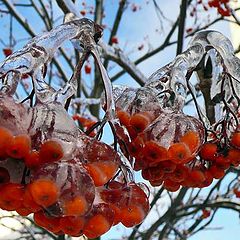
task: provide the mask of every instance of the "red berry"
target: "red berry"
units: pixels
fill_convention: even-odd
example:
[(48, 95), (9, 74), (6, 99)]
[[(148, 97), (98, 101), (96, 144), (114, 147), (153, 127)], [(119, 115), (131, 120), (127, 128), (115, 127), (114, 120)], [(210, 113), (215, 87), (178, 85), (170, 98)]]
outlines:
[(44, 207), (47, 207), (53, 204), (57, 201), (59, 195), (59, 191), (56, 185), (53, 181), (45, 179), (39, 179), (30, 184), (30, 188), (31, 194), (35, 202), (40, 205)]
[(145, 146), (142, 151), (143, 156), (149, 165), (150, 166), (160, 162), (163, 161), (167, 160), (167, 149), (159, 145), (157, 142), (153, 141), (147, 141), (146, 143), (145, 141)]
[(234, 188), (233, 191), (236, 197), (239, 198), (240, 198), (240, 192), (238, 188)]
[(81, 10), (80, 13), (83, 17), (84, 16), (86, 15), (86, 10)]
[(84, 67), (86, 75), (87, 74), (91, 74), (91, 66), (88, 64), (87, 63)]
[(216, 165), (212, 165), (209, 169), (210, 172), (215, 179), (219, 179), (223, 177), (225, 175), (225, 171), (217, 166)]
[(38, 211), (40, 212), (34, 213), (34, 220), (36, 224), (47, 229), (48, 230), (54, 233), (58, 233), (61, 230), (60, 225), (60, 218), (50, 217), (46, 216), (43, 211)]
[(232, 145), (237, 148), (240, 148), (240, 132), (236, 132), (232, 134), (231, 141), (231, 145)]
[(24, 192), (24, 186), (20, 184), (14, 183), (8, 183), (0, 186), (0, 193), (1, 191), (0, 200), (0, 208), (3, 208), (1, 209), (11, 211), (19, 209), (22, 205)]
[(29, 168), (36, 168), (40, 166), (41, 164), (41, 162), (39, 156), (39, 152), (35, 151), (33, 151), (29, 153), (26, 157), (24, 161), (26, 166)]
[(118, 44), (119, 42), (117, 37), (115, 36), (113, 36), (111, 40), (111, 43), (114, 44)]
[(130, 121), (130, 114), (125, 111), (121, 110), (120, 110), (118, 111), (117, 112), (117, 117), (118, 117), (121, 124), (125, 126), (128, 126)]
[(181, 164), (189, 162), (192, 158), (192, 156), (189, 147), (184, 143), (173, 143), (169, 148), (167, 153), (168, 155), (169, 160), (170, 160), (177, 164)]
[(144, 114), (140, 113), (137, 113), (133, 115), (130, 119), (129, 124), (139, 133), (141, 132), (149, 126), (150, 122), (150, 121), (149, 117)]
[(53, 140), (49, 140), (45, 142), (41, 145), (41, 147), (39, 153), (39, 157), (41, 162), (44, 163), (49, 163), (54, 162), (60, 160), (63, 156), (64, 155), (62, 147), (59, 143)]
[(29, 154), (31, 147), (31, 140), (29, 136), (27, 135), (18, 135), (18, 136), (13, 137), (9, 144), (7, 148), (7, 153), (10, 157), (18, 159), (24, 158)]
[(11, 132), (5, 128), (0, 127), (0, 158), (4, 158), (8, 156), (7, 155), (6, 150), (10, 142), (12, 142), (13, 136)]
[(13, 52), (11, 48), (4, 48), (3, 51), (4, 55), (7, 57), (13, 53), (11, 52)]
[(211, 214), (211, 211), (207, 210), (208, 209), (204, 209), (202, 210), (202, 214), (201, 218), (204, 219), (208, 218)]
[(81, 236), (81, 230), (83, 229), (85, 221), (84, 218), (80, 217), (68, 216), (66, 217), (62, 217), (60, 220), (60, 227), (62, 231), (66, 234), (70, 235), (71, 236), (77, 236), (79, 233)]
[(166, 181), (165, 179), (163, 186), (165, 189), (169, 191), (174, 192), (178, 190), (179, 190), (180, 186), (180, 184), (172, 181), (168, 179)]
[(202, 147), (200, 151), (200, 156), (205, 160), (210, 161), (214, 161), (216, 157), (217, 150), (218, 148), (216, 144), (212, 143), (205, 143)]

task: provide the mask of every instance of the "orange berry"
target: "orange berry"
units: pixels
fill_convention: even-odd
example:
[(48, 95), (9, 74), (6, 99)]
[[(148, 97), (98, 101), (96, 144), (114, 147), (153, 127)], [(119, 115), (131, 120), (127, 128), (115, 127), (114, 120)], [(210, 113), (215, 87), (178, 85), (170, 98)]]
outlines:
[(157, 165), (154, 167), (150, 167), (142, 170), (142, 175), (144, 179), (149, 180), (154, 180), (154, 181), (162, 179), (164, 175), (163, 168), (162, 170), (161, 165)]
[(109, 222), (106, 217), (105, 217), (101, 214), (97, 214), (89, 218), (84, 227), (83, 232), (88, 238), (96, 238), (107, 232), (111, 227), (110, 223)]
[(234, 147), (239, 148), (240, 148), (240, 132), (236, 132), (232, 134), (231, 143)]
[(202, 210), (202, 214), (201, 218), (204, 219), (208, 218), (211, 214), (212, 213), (208, 210), (204, 209)]
[(188, 173), (188, 169), (184, 166), (180, 165), (177, 165), (177, 166), (173, 173), (170, 174), (170, 180), (174, 181), (175, 182), (182, 182), (186, 177)]
[(197, 184), (200, 184), (204, 182), (206, 178), (205, 179), (205, 175), (202, 170), (195, 168), (197, 169), (193, 168), (189, 173), (190, 174), (190, 178)]
[(218, 148), (216, 144), (212, 143), (205, 143), (202, 147), (200, 151), (200, 155), (204, 160), (213, 161), (214, 161), (216, 156), (215, 156), (217, 152), (217, 148)]
[(94, 162), (89, 164), (85, 164), (84, 168), (85, 167), (92, 178), (94, 182), (95, 186), (102, 186), (112, 178), (116, 172), (118, 168), (118, 164), (114, 162), (110, 161), (105, 161), (107, 162)]
[(47, 163), (56, 161), (60, 160), (63, 156), (64, 155), (62, 147), (59, 143), (53, 140), (49, 140), (45, 142), (44, 142), (41, 146), (39, 153), (40, 161), (44, 163)]
[(192, 159), (191, 153), (189, 147), (184, 143), (175, 143), (171, 145), (168, 150), (168, 156), (169, 160), (170, 160), (176, 163), (177, 164), (181, 164), (186, 163)]
[(0, 189), (1, 194), (0, 195), (0, 208), (4, 209), (5, 210), (11, 211), (19, 209), (22, 205), (23, 199), (24, 190), (24, 186), (20, 184), (14, 183), (8, 183), (1, 186)]
[(116, 206), (113, 204), (109, 204), (109, 207), (113, 210), (114, 214), (113, 226), (114, 225), (115, 225), (119, 223), (120, 223), (121, 219), (121, 209)]
[(7, 153), (10, 157), (18, 159), (24, 158), (29, 154), (31, 147), (31, 140), (29, 136), (27, 135), (20, 135), (13, 137), (9, 144), (6, 151), (7, 151)]
[(210, 172), (215, 179), (219, 179), (223, 177), (225, 175), (225, 171), (217, 166), (216, 165), (212, 165), (209, 169)]
[(137, 113), (133, 115), (130, 119), (130, 120), (129, 124), (139, 133), (141, 132), (148, 127), (150, 123), (150, 119), (145, 115), (141, 113)]
[(136, 225), (141, 223), (145, 217), (146, 215), (146, 214), (142, 208), (142, 207), (138, 205), (132, 205), (134, 204), (127, 206), (122, 209), (121, 210), (121, 220), (122, 224), (126, 227), (132, 227)]
[(82, 230), (84, 226), (84, 222), (85, 222), (83, 218), (82, 217), (66, 216), (67, 217), (62, 217), (60, 220), (60, 227), (62, 231), (66, 234), (70, 235), (71, 236), (75, 236), (81, 233), (81, 229)]
[(5, 128), (0, 127), (0, 158), (4, 158), (8, 156), (7, 155), (6, 151), (7, 147), (12, 140), (13, 138), (13, 136), (11, 132)]
[(135, 140), (131, 142), (129, 146), (127, 146), (130, 154), (131, 155), (135, 157), (136, 157), (140, 154), (142, 149), (144, 145), (144, 140), (140, 137), (138, 135), (138, 137), (134, 139)]
[(227, 156), (226, 157), (230, 162), (232, 164), (236, 167), (240, 165), (240, 150), (238, 149), (230, 149), (228, 152)]
[(211, 173), (212, 172), (209, 172), (208, 170), (203, 172), (205, 177), (205, 178), (204, 182), (200, 184), (200, 187), (205, 187), (210, 186), (213, 181), (213, 177)]
[(31, 151), (25, 158), (24, 163), (25, 161), (25, 164), (27, 167), (33, 169), (31, 168), (36, 168), (40, 166), (41, 163), (39, 157), (39, 152), (35, 151)]
[(153, 187), (162, 185), (163, 181), (164, 180), (160, 179), (158, 180), (149, 180), (150, 183)]
[(175, 192), (176, 191), (180, 188), (180, 184), (176, 182), (174, 182), (168, 179), (167, 178), (164, 182), (163, 187), (167, 190), (171, 192)]
[(174, 171), (176, 168), (176, 164), (174, 162), (170, 161), (164, 161), (160, 163), (159, 166), (163, 171), (165, 173), (170, 173), (174, 172)]
[(29, 209), (25, 207), (21, 207), (15, 211), (17, 212), (17, 213), (22, 216), (27, 216), (33, 212)]
[(146, 142), (145, 143), (145, 147), (143, 149), (142, 153), (144, 157), (149, 164), (150, 165), (163, 161), (167, 160), (167, 149), (159, 145), (154, 141), (148, 141)]
[(234, 188), (233, 191), (236, 197), (239, 198), (240, 198), (240, 191), (236, 188)]
[(61, 230), (60, 225), (60, 218), (51, 217), (47, 217), (44, 213), (45, 212), (40, 211), (36, 213), (34, 213), (34, 220), (36, 224), (47, 229), (48, 230), (54, 233), (58, 233)]
[(130, 114), (125, 111), (121, 110), (120, 110), (118, 111), (117, 112), (117, 117), (118, 117), (121, 124), (125, 126), (128, 126), (130, 121)]
[(57, 201), (59, 193), (58, 189), (56, 185), (53, 181), (46, 179), (38, 179), (40, 180), (35, 180), (32, 184), (31, 182), (30, 188), (31, 194), (35, 202), (40, 205), (44, 207), (47, 207), (53, 204)]
[(200, 146), (200, 141), (199, 134), (196, 132), (192, 131), (188, 131), (185, 135), (181, 137), (180, 142), (182, 142), (186, 144), (189, 148), (191, 153), (195, 153), (198, 149)]
[(78, 196), (70, 200), (66, 200), (64, 204), (64, 214), (67, 216), (81, 216), (85, 214), (88, 208), (88, 205), (86, 199), (82, 196)]
[(35, 202), (32, 196), (30, 190), (30, 186), (32, 185), (27, 185), (27, 188), (26, 186), (25, 191), (23, 197), (23, 206), (26, 208), (31, 210), (32, 213), (37, 212), (41, 210), (41, 206), (36, 203)]

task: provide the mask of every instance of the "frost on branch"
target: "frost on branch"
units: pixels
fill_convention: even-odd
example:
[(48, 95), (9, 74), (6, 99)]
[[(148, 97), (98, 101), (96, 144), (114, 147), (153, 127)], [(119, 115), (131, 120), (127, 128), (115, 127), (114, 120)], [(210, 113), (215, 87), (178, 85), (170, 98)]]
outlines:
[[(240, 92), (239, 59), (235, 57), (230, 41), (221, 34), (214, 31), (199, 32), (193, 38), (187, 50), (176, 57), (173, 61), (157, 71), (148, 79), (143, 87), (137, 89), (126, 86), (113, 88), (106, 70), (101, 61), (97, 46), (102, 29), (89, 19), (77, 19), (69, 17), (65, 23), (48, 32), (34, 38), (20, 50), (7, 57), (0, 65), (2, 84), (0, 96), (0, 182), (0, 208), (11, 211), (15, 210), (23, 216), (34, 213), (34, 222), (55, 234), (68, 234), (72, 236), (80, 236), (84, 234), (90, 238), (95, 238), (107, 232), (112, 226), (121, 222), (125, 227), (132, 227), (141, 223), (149, 211), (148, 190), (144, 184), (134, 183), (132, 168), (136, 171), (142, 170), (142, 176), (153, 186), (163, 185), (168, 191), (177, 191), (181, 186), (202, 188), (210, 185), (214, 178), (218, 179), (224, 176), (225, 172), (230, 166), (239, 167), (240, 161), (239, 98)], [(64, 108), (68, 100), (77, 92), (78, 77), (84, 63), (91, 53), (99, 68), (105, 89), (105, 100), (102, 105), (106, 113), (103, 121), (90, 123), (76, 115), (72, 119)], [(69, 81), (60, 90), (55, 90), (45, 82), (46, 69), (55, 52), (67, 40), (71, 40), (75, 48), (80, 51), (80, 58)], [(32, 95), (18, 104), (13, 97), (22, 74), (26, 73), (31, 76), (36, 100), (32, 106), (27, 104), (27, 100), (32, 99)], [(114, 137), (114, 148), (100, 141), (101, 131), (106, 122), (110, 123)], [(198, 76), (198, 87), (202, 92), (206, 106), (212, 106), (211, 114), (207, 107), (204, 112), (198, 101), (195, 87), (190, 80), (195, 71)], [(185, 115), (183, 109), (190, 94), (194, 103), (198, 117)], [(76, 99), (72, 104), (99, 104), (99, 99)], [(80, 121), (87, 130), (89, 136), (79, 129), (73, 119)], [(208, 83), (209, 96), (205, 90)], [(120, 61), (129, 61), (123, 57)], [(110, 49), (104, 49), (105, 54)], [(135, 66), (130, 66), (133, 71)]]

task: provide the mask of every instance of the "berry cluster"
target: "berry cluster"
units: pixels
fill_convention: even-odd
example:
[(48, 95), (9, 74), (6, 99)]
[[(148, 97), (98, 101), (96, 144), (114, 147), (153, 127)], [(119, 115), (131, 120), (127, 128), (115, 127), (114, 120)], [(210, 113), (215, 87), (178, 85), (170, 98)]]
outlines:
[[(121, 124), (125, 126), (129, 132), (131, 142), (128, 146), (128, 151), (131, 157), (135, 158), (134, 170), (142, 170), (142, 175), (144, 179), (149, 180), (152, 186), (158, 186), (163, 183), (166, 189), (173, 191), (178, 190), (181, 185), (186, 186), (193, 186), (197, 187), (199, 182), (198, 178), (193, 177), (195, 174), (196, 176), (201, 175), (200, 167), (192, 167), (192, 163), (196, 161), (196, 157), (204, 139), (204, 133), (202, 124), (195, 118), (179, 113), (174, 113), (160, 114), (159, 118), (158, 118), (153, 121), (149, 116), (147, 112), (141, 112), (131, 115), (124, 111), (120, 110), (117, 112)], [(206, 180), (204, 176), (202, 180)]]
[(218, 140), (214, 140), (210, 142), (206, 142), (202, 147), (200, 153), (201, 158), (206, 162), (208, 166), (208, 170), (214, 178), (218, 179), (223, 177), (225, 174), (225, 170), (226, 170), (231, 166), (233, 166), (238, 167), (240, 163), (240, 133), (237, 131), (231, 134), (229, 143), (227, 144), (222, 142)]
[[(34, 109), (28, 108), (21, 104), (16, 104), (12, 98), (5, 96), (4, 101), (0, 98), (0, 112), (1, 116), (0, 133), (0, 188), (1, 192), (0, 201), (0, 208), (10, 211), (17, 211), (22, 217), (33, 213), (36, 224), (56, 234), (68, 234), (72, 236), (79, 236), (83, 234), (90, 238), (95, 238), (107, 232), (113, 224), (120, 223), (115, 219), (122, 219), (124, 226), (131, 226), (141, 223), (149, 209), (148, 198), (143, 189), (133, 182), (128, 183), (118, 182), (114, 186), (114, 178), (121, 162), (118, 153), (110, 146), (93, 138), (87, 136), (76, 127), (72, 128), (74, 120), (66, 115), (65, 110), (56, 103), (51, 105), (36, 104)], [(76, 143), (72, 143), (75, 132), (71, 133), (70, 129), (75, 131), (77, 129)], [(114, 195), (116, 191), (121, 197), (121, 201)], [(66, 123), (65, 129), (61, 124), (63, 118)], [(55, 119), (48, 119), (53, 115)], [(45, 116), (47, 111), (47, 117), (42, 121)], [(86, 122), (84, 126), (88, 127)]]
[(109, 204), (110, 208), (112, 208), (116, 213), (114, 217), (114, 225), (120, 222), (127, 227), (132, 227), (137, 224), (141, 222), (147, 214), (149, 210), (149, 205), (147, 196), (148, 194), (144, 192), (142, 188), (146, 189), (148, 192), (147, 188), (142, 185), (138, 185), (135, 183), (124, 184), (116, 181), (111, 181), (108, 185), (103, 187), (98, 190), (102, 199)]
[[(152, 186), (158, 186), (163, 185), (168, 191), (177, 191), (181, 186), (190, 187), (206, 187), (210, 185), (214, 178), (217, 179), (221, 178), (225, 175), (225, 171), (231, 166), (239, 166), (240, 162), (240, 151), (239, 149), (240, 135), (239, 131), (228, 130), (229, 133), (224, 138), (223, 134), (216, 134), (215, 138), (209, 134), (205, 137), (206, 130), (201, 122), (196, 118), (183, 114), (181, 108), (166, 107), (158, 103), (157, 99), (152, 96), (152, 93), (145, 91), (145, 97), (143, 91), (136, 91), (129, 89), (118, 89), (116, 93), (117, 98), (116, 102), (117, 110), (117, 116), (121, 125), (128, 131), (128, 137), (119, 127), (117, 134), (120, 140), (125, 143), (122, 147), (125, 155), (133, 162), (134, 170), (138, 171), (141, 170), (143, 178), (149, 181)], [(220, 125), (216, 122), (216, 129)], [(220, 133), (227, 130), (222, 129)], [(206, 142), (205, 139), (211, 139)], [(154, 106), (151, 101), (155, 102)]]
[[(192, 4), (192, 8), (190, 12), (190, 16), (193, 17), (195, 16), (197, 19), (198, 15), (198, 12), (199, 8), (202, 9), (207, 12), (210, 8), (215, 8), (219, 14), (223, 16), (223, 17), (227, 17), (232, 15), (232, 11), (229, 5), (230, 1), (231, 0), (207, 0), (205, 1), (201, 0), (197, 0), (193, 3)], [(189, 32), (191, 31), (189, 30), (188, 30)]]
[(209, 0), (208, 3), (209, 7), (216, 8), (219, 14), (223, 16), (231, 16), (231, 10), (228, 4), (231, 1), (229, 0)]

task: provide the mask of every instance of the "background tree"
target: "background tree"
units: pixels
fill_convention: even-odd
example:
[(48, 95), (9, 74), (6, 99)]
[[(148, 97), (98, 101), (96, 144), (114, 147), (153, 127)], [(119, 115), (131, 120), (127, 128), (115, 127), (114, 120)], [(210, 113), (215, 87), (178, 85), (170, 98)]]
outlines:
[[(89, 17), (104, 28), (104, 35), (99, 44), (104, 66), (107, 70), (113, 84), (118, 83), (134, 86), (142, 86), (150, 73), (172, 60), (175, 56), (183, 51), (185, 44), (196, 32), (230, 22), (236, 25), (240, 25), (237, 15), (240, 9), (239, 1), (191, 0), (173, 1), (176, 9), (166, 9), (165, 1), (149, 0), (134, 1), (128, 0), (111, 1), (103, 0), (90, 1), (46, 0), (13, 1), (9, 0), (1, 0), (0, 4), (2, 36), (1, 41), (3, 53), (2, 59), (21, 47), (30, 39), (41, 32), (49, 30), (62, 23), (65, 14), (72, 12), (81, 17)], [(239, 213), (240, 209), (239, 199), (236, 199), (239, 173), (239, 168), (231, 167), (221, 179), (216, 181), (209, 187), (205, 189), (196, 189), (182, 188), (176, 193), (167, 192), (163, 187), (154, 188), (150, 187), (151, 193), (151, 210), (149, 215), (143, 223), (126, 232), (124, 238), (129, 239), (189, 239), (196, 233), (208, 229), (220, 208), (229, 209)], [(79, 78), (78, 92), (72, 101), (69, 111), (78, 121), (79, 126), (86, 131), (101, 115), (99, 100), (103, 91), (103, 86), (99, 71), (92, 58), (89, 58)], [(48, 83), (57, 88), (63, 85), (69, 78), (80, 55), (71, 44), (67, 43), (56, 53), (47, 73)], [(9, 214), (21, 223), (23, 227), (14, 231), (18, 231), (23, 239), (42, 239), (47, 238), (60, 239), (69, 238), (66, 236), (56, 236), (39, 227), (35, 226), (31, 218), (22, 219), (14, 214)], [(194, 84), (198, 99), (204, 99), (206, 106), (211, 105), (208, 92), (210, 86), (203, 86)], [(30, 93), (31, 81), (27, 75), (22, 77), (21, 85), (18, 90), (18, 97), (23, 98)], [(204, 69), (197, 73), (201, 83), (209, 76), (205, 73), (211, 68), (207, 63)], [(189, 91), (186, 106), (191, 106), (193, 99)], [(212, 110), (208, 107), (206, 113), (211, 122), (212, 116)], [(160, 211), (163, 203), (162, 199), (169, 204), (164, 210)], [(149, 23), (148, 29), (143, 29), (141, 21)], [(237, 46), (235, 53), (240, 52), (240, 46)], [(4, 214), (1, 218), (7, 218)], [(133, 30), (137, 34), (132, 34)], [(129, 28), (135, 26), (135, 29)]]

